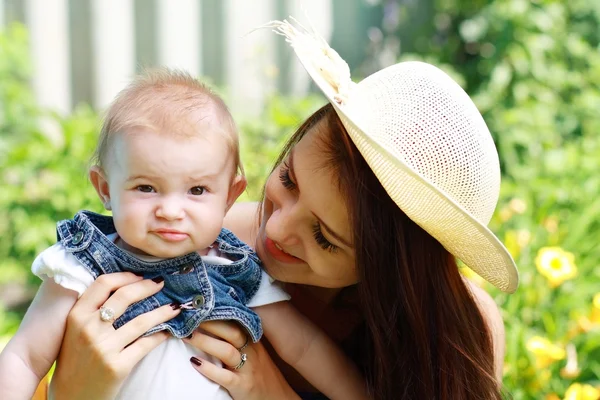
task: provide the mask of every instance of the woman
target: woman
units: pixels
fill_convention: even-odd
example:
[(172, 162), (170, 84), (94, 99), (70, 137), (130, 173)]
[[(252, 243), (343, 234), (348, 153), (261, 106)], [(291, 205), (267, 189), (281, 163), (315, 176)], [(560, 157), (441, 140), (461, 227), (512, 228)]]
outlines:
[[(500, 173), (497, 154), (487, 127), (470, 99), (449, 77), (435, 67), (421, 63), (401, 63), (383, 70), (355, 85), (350, 80), (348, 66), (322, 39), (278, 21), (271, 26), (288, 38), (307, 71), (331, 103), (312, 114), (291, 139), (266, 184), (262, 204), (239, 204), (228, 214), (228, 228), (248, 243), (253, 243), (270, 276), (287, 284), (293, 303), (343, 347), (364, 373), (373, 399), (500, 399), (504, 333), (501, 317), (491, 297), (461, 277), (455, 260), (456, 256), (497, 287), (510, 293), (516, 289), (518, 279), (514, 262), (500, 241), (485, 227), (497, 203)], [(168, 318), (157, 310), (143, 315), (117, 331), (101, 322), (97, 311), (111, 294), (126, 306), (154, 293), (156, 288), (126, 273), (101, 276), (72, 309), (52, 388), (57, 398), (110, 398), (137, 362), (166, 337), (161, 334), (135, 340), (144, 331)], [(262, 343), (248, 345), (242, 329), (228, 322), (213, 322), (202, 325), (212, 336), (196, 332), (189, 342), (221, 360), (227, 368), (217, 367), (204, 359), (192, 358), (191, 363), (201, 373), (228, 389), (235, 399), (270, 399), (297, 398), (296, 393), (312, 391)], [(245, 363), (238, 369), (243, 350)]]

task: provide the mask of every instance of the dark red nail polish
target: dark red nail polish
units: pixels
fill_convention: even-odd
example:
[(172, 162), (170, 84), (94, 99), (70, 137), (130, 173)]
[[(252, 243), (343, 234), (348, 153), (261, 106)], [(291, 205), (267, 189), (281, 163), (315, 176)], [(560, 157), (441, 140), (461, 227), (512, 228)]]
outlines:
[(193, 335), (193, 333), (190, 334), (190, 335), (185, 338), (187, 339), (192, 339)]
[(158, 284), (159, 283), (163, 282), (164, 280), (165, 279), (162, 276), (156, 277), (151, 280)]
[(177, 302), (174, 302), (170, 304), (170, 306), (173, 310), (177, 310), (181, 308), (181, 304)]
[(190, 360), (191, 363), (197, 366), (201, 366), (202, 365), (202, 361), (199, 359), (195, 357), (191, 357)]

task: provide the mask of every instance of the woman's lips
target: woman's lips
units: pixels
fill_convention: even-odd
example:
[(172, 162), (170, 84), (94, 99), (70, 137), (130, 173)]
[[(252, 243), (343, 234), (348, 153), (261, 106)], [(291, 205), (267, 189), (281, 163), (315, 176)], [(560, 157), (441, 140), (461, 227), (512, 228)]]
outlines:
[(264, 241), (266, 250), (272, 258), (278, 261), (286, 263), (302, 263), (304, 262), (300, 259), (287, 253), (279, 248), (279, 247), (274, 241), (267, 237), (266, 236), (265, 243)]

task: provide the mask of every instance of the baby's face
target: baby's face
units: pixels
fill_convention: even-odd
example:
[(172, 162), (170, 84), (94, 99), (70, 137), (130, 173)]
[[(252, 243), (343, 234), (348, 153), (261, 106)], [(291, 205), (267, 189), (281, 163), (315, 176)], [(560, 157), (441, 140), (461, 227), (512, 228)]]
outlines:
[(230, 189), (234, 172), (233, 160), (229, 146), (221, 133), (205, 132), (200, 135), (189, 137), (157, 133), (140, 130), (117, 135), (112, 143), (110, 161), (104, 171), (109, 193), (105, 203), (112, 211), (115, 225), (121, 239), (136, 250), (158, 257), (169, 258), (200, 250), (212, 244), (219, 234), (227, 208), (239, 193), (233, 195)]

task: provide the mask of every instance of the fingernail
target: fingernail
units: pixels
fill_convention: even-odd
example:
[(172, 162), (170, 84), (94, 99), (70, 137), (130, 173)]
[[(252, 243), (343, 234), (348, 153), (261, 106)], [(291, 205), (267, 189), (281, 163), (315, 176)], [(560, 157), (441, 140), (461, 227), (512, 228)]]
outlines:
[(193, 333), (190, 334), (190, 335), (185, 338), (186, 339), (192, 339), (193, 335)]
[(170, 304), (170, 306), (173, 310), (177, 310), (181, 308), (181, 304), (177, 302), (174, 302)]
[(190, 360), (191, 363), (197, 366), (201, 366), (202, 365), (202, 361), (199, 359), (195, 357), (191, 357)]
[(151, 280), (158, 284), (164, 281), (164, 278), (161, 276), (157, 277), (156, 277)]

